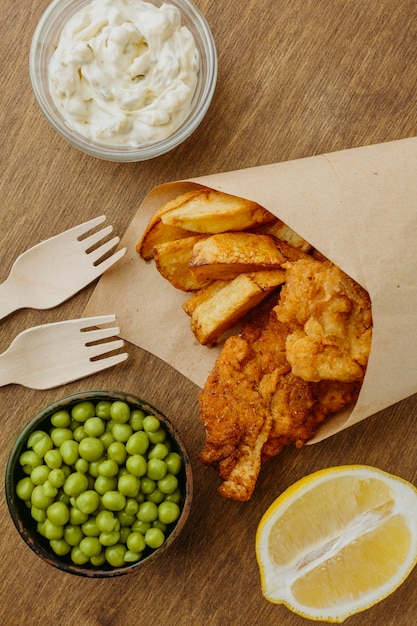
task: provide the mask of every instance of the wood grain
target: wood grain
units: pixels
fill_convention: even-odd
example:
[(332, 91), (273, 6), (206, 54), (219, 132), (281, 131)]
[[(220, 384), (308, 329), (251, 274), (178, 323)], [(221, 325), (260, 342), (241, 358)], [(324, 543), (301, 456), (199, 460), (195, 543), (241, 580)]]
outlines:
[[(242, 0), (238, 3), (195, 0), (211, 26), (216, 42), (219, 61), (218, 84), (211, 108), (195, 134), (176, 150), (155, 160), (133, 164), (102, 162), (80, 153), (64, 142), (49, 126), (35, 103), (29, 80), (28, 56), (32, 32), (49, 0), (27, 3), (3, 0), (0, 27), (0, 132), (0, 281), (4, 281), (15, 257), (30, 245), (103, 212), (121, 235), (132, 219), (142, 198), (158, 183), (297, 158), (358, 146), (415, 136), (417, 128), (417, 4), (412, 0), (371, 2), (363, 0)], [(324, 442), (298, 450), (290, 448), (264, 466), (253, 499), (247, 504), (223, 501), (217, 493), (218, 477), (197, 462), (205, 434), (198, 419), (197, 388), (160, 360), (131, 345), (127, 364), (55, 390), (36, 392), (12, 385), (0, 389), (2, 432), (0, 467), (4, 475), (8, 454), (16, 435), (38, 409), (62, 396), (78, 390), (112, 388), (138, 394), (167, 413), (181, 430), (191, 455), (195, 476), (195, 497), (189, 524), (164, 560), (139, 573), (107, 581), (88, 580), (64, 574), (42, 563), (24, 544), (10, 521), (3, 492), (0, 497), (0, 623), (34, 626), (116, 626), (128, 624), (242, 626), (301, 626), (307, 622), (284, 608), (267, 603), (261, 594), (253, 540), (260, 516), (279, 493), (297, 479), (320, 468), (347, 463), (368, 463), (417, 482), (415, 455), (417, 399), (413, 396)], [(404, 626), (413, 623), (417, 613), (416, 570), (396, 593), (365, 613), (348, 619), (351, 626)], [(80, 316), (92, 292), (93, 285), (52, 311), (21, 310), (0, 322), (0, 351), (4, 350), (16, 334), (31, 325)]]

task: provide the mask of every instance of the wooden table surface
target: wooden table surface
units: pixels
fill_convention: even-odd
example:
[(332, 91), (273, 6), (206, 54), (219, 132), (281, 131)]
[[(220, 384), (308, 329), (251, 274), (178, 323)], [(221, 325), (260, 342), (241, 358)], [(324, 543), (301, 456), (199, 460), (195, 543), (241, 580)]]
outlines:
[[(27, 2), (3, 0), (0, 27), (0, 282), (5, 280), (16, 256), (35, 243), (104, 212), (117, 233), (124, 234), (143, 197), (158, 183), (249, 167), (414, 136), (417, 132), (417, 6), (414, 0), (379, 0), (242, 0), (238, 3), (195, 0), (211, 26), (218, 50), (219, 68), (217, 89), (210, 110), (198, 130), (183, 145), (165, 156), (144, 163), (122, 164), (100, 161), (78, 152), (57, 135), (43, 117), (32, 95), (28, 71), (28, 56), (32, 33), (48, 1)], [(312, 471), (339, 464), (362, 463), (374, 465), (417, 483), (415, 458), (417, 398), (413, 396), (322, 443), (299, 450), (290, 448), (264, 466), (252, 501), (246, 504), (222, 500), (216, 490), (218, 483), (215, 471), (200, 465), (198, 458), (205, 436), (198, 418), (197, 387), (159, 360), (134, 346), (128, 346), (130, 358), (125, 365), (50, 391), (35, 391), (12, 385), (0, 388), (2, 435), (0, 468), (4, 475), (7, 458), (16, 435), (37, 410), (60, 397), (80, 390), (112, 388), (140, 395), (169, 415), (183, 434), (194, 466), (195, 494), (191, 516), (186, 529), (164, 559), (138, 573), (107, 580), (89, 580), (65, 574), (43, 563), (22, 541), (10, 520), (3, 492), (0, 499), (0, 623), (9, 625), (48, 626), (107, 626), (167, 624), (225, 626), (303, 625), (309, 623), (281, 606), (272, 605), (262, 598), (254, 549), (255, 530), (264, 510), (287, 486)], [(417, 613), (417, 568), (399, 590), (375, 607), (348, 620), (348, 625), (409, 626)], [(81, 316), (95, 285), (51, 311), (20, 310), (0, 322), (0, 353), (16, 334), (29, 326)]]

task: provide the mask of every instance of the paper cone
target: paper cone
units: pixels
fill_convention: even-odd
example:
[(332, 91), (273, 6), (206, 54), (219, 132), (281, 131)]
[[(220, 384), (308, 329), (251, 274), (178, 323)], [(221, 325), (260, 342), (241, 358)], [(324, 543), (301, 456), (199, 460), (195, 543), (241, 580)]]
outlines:
[(122, 337), (159, 357), (200, 386), (204, 383), (221, 348), (207, 348), (198, 344), (191, 333), (188, 317), (180, 306), (189, 296), (175, 289), (157, 273), (153, 262), (144, 262), (135, 251), (135, 246), (153, 212), (163, 203), (197, 184), (254, 200), (281, 219), (365, 288), (371, 296), (374, 326), (371, 351), (367, 370), (360, 395), (354, 408), (327, 421), (312, 441), (318, 441), (362, 420), (396, 402), (417, 392), (417, 373), (414, 367), (417, 344), (416, 319), (417, 302), (417, 137), (302, 159), (202, 177), (184, 182), (169, 183), (155, 188), (144, 200), (121, 242), (128, 247), (128, 254), (101, 278), (84, 314), (93, 315), (109, 312), (116, 313)]

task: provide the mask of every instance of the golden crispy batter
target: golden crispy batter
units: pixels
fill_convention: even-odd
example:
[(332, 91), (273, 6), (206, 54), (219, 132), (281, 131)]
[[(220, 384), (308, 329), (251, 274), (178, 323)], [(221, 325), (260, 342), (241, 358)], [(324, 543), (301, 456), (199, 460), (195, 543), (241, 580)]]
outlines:
[(282, 291), (276, 311), (279, 321), (292, 325), (292, 330), (287, 339), (286, 346), (287, 358), (294, 374), (309, 382), (317, 382), (321, 380), (335, 380), (350, 382), (362, 380), (367, 363), (371, 341), (372, 326), (371, 305), (368, 293), (330, 261), (319, 261), (310, 258), (286, 264), (286, 284)]
[(301, 446), (313, 435), (318, 425), (330, 411), (337, 410), (355, 398), (359, 387), (340, 383), (320, 383), (309, 383), (293, 375), (286, 357), (285, 345), (290, 326), (279, 322), (272, 308), (274, 301), (243, 326), (241, 333), (228, 339), (199, 397), (201, 417), (206, 429), (206, 442), (200, 458), (203, 463), (216, 467), (223, 482), (218, 490), (223, 496), (243, 501), (251, 498), (261, 466), (261, 461), (279, 453), (283, 446), (292, 443)]

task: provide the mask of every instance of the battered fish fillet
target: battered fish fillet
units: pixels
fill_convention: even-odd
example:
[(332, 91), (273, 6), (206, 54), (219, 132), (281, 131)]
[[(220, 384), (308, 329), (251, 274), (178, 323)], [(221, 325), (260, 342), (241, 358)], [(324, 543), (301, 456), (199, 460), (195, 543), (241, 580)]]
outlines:
[(244, 325), (239, 335), (228, 338), (206, 383), (199, 396), (201, 418), (206, 430), (206, 444), (199, 458), (203, 463), (216, 467), (223, 482), (219, 488), (221, 495), (240, 501), (249, 501), (255, 487), (262, 461), (279, 453), (283, 446), (292, 443), (300, 447), (313, 435), (319, 423), (332, 411), (338, 410), (356, 399), (360, 387), (358, 383), (323, 382), (310, 383), (293, 374), (286, 356), (286, 340), (293, 326), (278, 321), (274, 308), (276, 299), (266, 306), (250, 321)]
[(330, 261), (318, 261), (310, 258), (286, 264), (286, 284), (282, 290), (280, 300), (275, 310), (279, 321), (292, 327), (286, 342), (286, 354), (293, 373), (307, 381), (334, 380), (349, 382), (363, 380), (371, 344), (372, 324), (371, 303), (368, 293)]

